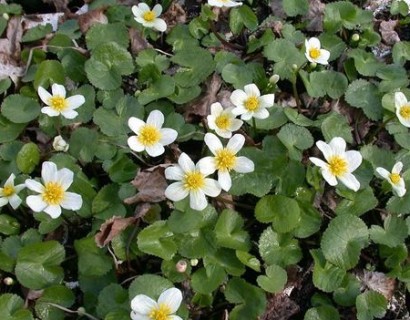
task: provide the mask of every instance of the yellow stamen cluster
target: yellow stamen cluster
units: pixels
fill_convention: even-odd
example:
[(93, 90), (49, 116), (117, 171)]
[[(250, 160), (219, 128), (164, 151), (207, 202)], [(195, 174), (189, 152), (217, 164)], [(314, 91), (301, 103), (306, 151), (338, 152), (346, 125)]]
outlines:
[(64, 190), (60, 184), (56, 182), (49, 182), (45, 184), (45, 188), (42, 194), (43, 201), (45, 202), (49, 205), (56, 205), (60, 204), (64, 197)]
[(143, 14), (143, 18), (144, 20), (149, 22), (153, 21), (156, 17), (155, 13), (152, 11), (148, 11)]
[(15, 192), (15, 190), (13, 186), (9, 185), (6, 186), (5, 185), (2, 192), (5, 197), (8, 197), (14, 194)]
[(215, 123), (218, 128), (223, 129), (225, 130), (229, 128), (231, 124), (231, 119), (226, 115), (224, 115), (222, 114), (215, 119)]
[(158, 308), (153, 309), (149, 314), (149, 318), (153, 320), (165, 320), (169, 319), (168, 315), (169, 316), (171, 312), (170, 308), (166, 305), (165, 304), (161, 304)]
[(186, 173), (183, 180), (184, 186), (184, 188), (193, 191), (201, 189), (204, 185), (205, 184), (204, 175), (201, 173), (197, 171), (193, 171)]
[(311, 48), (309, 51), (309, 56), (313, 59), (317, 59), (320, 55), (320, 49), (316, 48)]
[(146, 125), (144, 126), (143, 126), (139, 133), (138, 138), (141, 143), (145, 146), (151, 146), (157, 143), (158, 143), (161, 138), (161, 132), (155, 127), (151, 125)]
[(236, 158), (235, 154), (231, 151), (227, 149), (221, 149), (216, 152), (215, 158), (216, 166), (218, 170), (230, 170), (234, 167), (236, 162)]
[(339, 177), (344, 175), (348, 170), (348, 165), (347, 161), (343, 158), (339, 156), (335, 155), (336, 156), (333, 156), (328, 160), (329, 168), (330, 171), (334, 176)]
[(396, 173), (391, 173), (389, 176), (390, 179), (393, 184), (397, 184), (399, 183), (401, 178), (400, 174)]
[(63, 111), (68, 107), (68, 103), (66, 99), (64, 97), (58, 96), (51, 96), (53, 97), (49, 98), (49, 103), (50, 107), (59, 112)]
[(407, 120), (410, 119), (410, 104), (406, 104), (401, 107), (399, 112), (402, 117)]
[(244, 104), (245, 108), (249, 111), (254, 111), (258, 109), (259, 107), (259, 101), (258, 97), (255, 96), (251, 96), (246, 100)]

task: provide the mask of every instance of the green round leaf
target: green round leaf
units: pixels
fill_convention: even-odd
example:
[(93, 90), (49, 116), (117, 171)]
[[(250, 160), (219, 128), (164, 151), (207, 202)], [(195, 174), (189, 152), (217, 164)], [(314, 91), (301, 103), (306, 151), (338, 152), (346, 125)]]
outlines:
[(157, 275), (145, 274), (139, 276), (134, 280), (132, 282), (129, 288), (129, 300), (132, 300), (136, 295), (141, 294), (147, 295), (153, 299), (157, 300), (161, 293), (167, 289), (174, 287), (173, 283), (166, 279)]
[(31, 142), (24, 145), (19, 152), (16, 159), (17, 166), (21, 172), (28, 174), (29, 174), (34, 171), (34, 170), (39, 163), (40, 161), (40, 151), (38, 145), (34, 143)]
[(381, 294), (377, 292), (373, 291), (366, 291), (358, 296), (356, 299), (357, 317), (358, 320), (371, 320), (375, 318), (381, 318), (385, 315), (387, 306), (387, 301), (385, 297)]
[(191, 279), (192, 288), (196, 292), (204, 294), (210, 294), (215, 290), (222, 284), (225, 279), (226, 274), (223, 268), (215, 266), (216, 267), (205, 269), (206, 268), (201, 268), (193, 273)]
[(4, 117), (11, 121), (15, 123), (27, 123), (37, 118), (40, 113), (41, 108), (37, 101), (31, 98), (17, 94), (6, 96), (3, 102), (1, 107), (1, 111)]
[(340, 316), (336, 308), (333, 307), (329, 305), (324, 305), (318, 307), (310, 308), (306, 313), (304, 317), (304, 320), (328, 320), (330, 319), (335, 320), (339, 320)]
[(46, 88), (50, 86), (55, 83), (60, 84), (65, 84), (65, 74), (64, 69), (60, 62), (56, 60), (45, 60), (39, 65), (37, 70), (35, 74), (34, 82), (34, 86), (36, 89), (40, 86)]
[(20, 224), (17, 219), (11, 216), (5, 214), (1, 214), (0, 217), (0, 233), (4, 234), (5, 235), (11, 235), (18, 234), (20, 230)]
[(36, 302), (35, 308), (36, 314), (40, 319), (45, 320), (61, 320), (65, 319), (65, 313), (61, 310), (50, 304), (51, 303), (59, 305), (67, 308), (71, 307), (75, 300), (74, 294), (70, 289), (65, 286), (61, 285), (57, 285), (45, 289), (42, 294), (42, 295)]
[(29, 310), (24, 309), (24, 301), (18, 295), (12, 294), (7, 293), (0, 295), (0, 307), (2, 320), (33, 320), (33, 317)]
[(270, 265), (266, 270), (266, 275), (261, 275), (257, 277), (257, 282), (260, 287), (264, 290), (268, 292), (275, 293), (281, 292), (284, 288), (287, 281), (287, 271), (282, 268), (276, 265)]

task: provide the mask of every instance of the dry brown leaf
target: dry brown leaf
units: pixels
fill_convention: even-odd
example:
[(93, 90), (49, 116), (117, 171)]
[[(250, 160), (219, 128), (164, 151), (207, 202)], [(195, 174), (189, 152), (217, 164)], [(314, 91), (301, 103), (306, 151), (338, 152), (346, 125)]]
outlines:
[(173, 1), (168, 10), (162, 15), (162, 18), (166, 21), (168, 30), (169, 29), (171, 29), (175, 26), (179, 24), (184, 24), (186, 21), (186, 14), (184, 10), (179, 3)]
[(261, 316), (260, 320), (273, 320), (271, 319), (280, 320), (285, 320), (292, 319), (293, 316), (299, 313), (300, 309), (299, 307), (289, 296), (282, 292), (283, 293), (268, 296), (268, 303), (264, 315)]
[(130, 28), (129, 30), (129, 34), (131, 42), (131, 52), (135, 55), (139, 53), (141, 51), (148, 48), (152, 48), (152, 45), (147, 41), (145, 37), (143, 37), (140, 31), (134, 28)]
[(164, 172), (166, 165), (159, 165), (143, 171), (139, 171), (137, 175), (132, 182), (131, 182), (133, 186), (137, 188), (139, 192), (134, 196), (126, 199), (123, 201), (127, 204), (130, 204), (143, 202), (154, 203), (160, 202), (166, 199), (165, 196), (165, 189), (167, 188), (168, 184), (164, 176)]
[(136, 221), (136, 217), (123, 218), (121, 217), (115, 216), (110, 219), (106, 221), (101, 225), (100, 230), (95, 236), (95, 241), (98, 247), (102, 247), (106, 246), (113, 238), (119, 234), (125, 229)]
[[(9, 49), (10, 55), (14, 61), (20, 61), (21, 48), (20, 44), (23, 32), (23, 29), (21, 23), (21, 17), (12, 17), (8, 22), (8, 24), (6, 36), (9, 41)], [(1, 49), (0, 49), (1, 52), (3, 50)]]
[(184, 113), (185, 118), (189, 123), (192, 118), (192, 116), (196, 116), (205, 117), (210, 113), (210, 105), (213, 103), (218, 101), (216, 97), (217, 93), (222, 85), (222, 80), (218, 74), (214, 73), (206, 82), (206, 93), (202, 96), (195, 100), (190, 104), (186, 107), (185, 115)]
[(386, 274), (379, 272), (375, 272), (364, 270), (363, 269), (363, 273), (358, 273), (357, 276), (361, 282), (363, 289), (370, 289), (378, 292), (382, 294), (388, 301), (392, 298), (395, 288), (395, 279), (387, 277)]
[(40, 25), (44, 25), (49, 24), (52, 26), (52, 30), (55, 31), (58, 29), (59, 20), (63, 18), (65, 13), (61, 12), (55, 12), (57, 13), (39, 14), (25, 15), (22, 19), (21, 24), (22, 22), (23, 30), (26, 31)]
[(90, 27), (94, 25), (99, 23), (103, 24), (107, 24), (108, 23), (108, 19), (106, 15), (104, 13), (105, 8), (100, 8), (93, 10), (89, 11), (86, 13), (79, 16), (78, 17), (78, 21), (80, 28), (83, 33), (86, 33)]
[(306, 29), (307, 31), (318, 32), (322, 32), (323, 30), (323, 20), (324, 14), (325, 4), (323, 3), (319, 0), (310, 0), (309, 3), (309, 8), (308, 13), (304, 16), (303, 20), (308, 22)]
[(282, 19), (286, 18), (286, 15), (283, 9), (283, 5), (282, 4), (283, 0), (271, 0), (270, 2), (270, 6), (275, 17)]
[(394, 45), (395, 43), (400, 41), (400, 40), (399, 36), (395, 30), (394, 30), (398, 23), (398, 21), (396, 20), (390, 20), (386, 21), (382, 21), (380, 24), (379, 30), (381, 34), (382, 38), (386, 44), (390, 45)]

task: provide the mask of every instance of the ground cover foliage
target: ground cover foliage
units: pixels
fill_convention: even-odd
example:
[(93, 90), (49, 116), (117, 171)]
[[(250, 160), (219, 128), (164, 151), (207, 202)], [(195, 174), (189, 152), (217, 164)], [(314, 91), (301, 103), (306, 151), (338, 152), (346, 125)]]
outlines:
[[(68, 1), (0, 1), (0, 93), (2, 98), (0, 118), (0, 311), (3, 320), (114, 319), (138, 319), (139, 301), (150, 298), (156, 301), (168, 293), (184, 297), (173, 312), (182, 319), (408, 319), (410, 268), (408, 250), (410, 227), (410, 195), (407, 191), (410, 178), (410, 97), (409, 82), (410, 38), (408, 1), (391, 1), (249, 0), (225, 8), (231, 1), (147, 1), (149, 16), (133, 1), (96, 0)], [(147, 310), (146, 318), (164, 320), (173, 309), (159, 305), (155, 312)], [(151, 8), (160, 3), (163, 10), (157, 18)]]

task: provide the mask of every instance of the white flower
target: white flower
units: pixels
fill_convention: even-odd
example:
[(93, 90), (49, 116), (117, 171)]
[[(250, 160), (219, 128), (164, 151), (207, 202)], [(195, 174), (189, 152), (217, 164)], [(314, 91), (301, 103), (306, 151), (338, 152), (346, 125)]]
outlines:
[(305, 43), (306, 50), (305, 55), (309, 62), (323, 64), (323, 65), (327, 65), (328, 64), (328, 60), (330, 56), (330, 52), (328, 50), (322, 49), (321, 48), (320, 40), (317, 38), (313, 37), (308, 40), (306, 38)]
[(265, 109), (272, 107), (274, 103), (274, 94), (269, 94), (261, 96), (258, 87), (254, 84), (245, 85), (244, 90), (236, 89), (238, 90), (233, 91), (230, 97), (231, 102), (236, 106), (232, 111), (234, 115), (241, 115), (241, 119), (245, 120), (249, 120), (253, 117), (260, 119), (265, 119), (269, 116), (269, 112)]
[(131, 149), (137, 152), (141, 152), (145, 150), (150, 156), (155, 157), (164, 153), (164, 146), (168, 145), (175, 141), (178, 134), (176, 130), (168, 128), (162, 128), (164, 121), (164, 116), (159, 110), (153, 110), (148, 116), (146, 123), (138, 118), (134, 117), (129, 118), (128, 125), (133, 132), (137, 134), (136, 136), (130, 136), (128, 139), (128, 144)]
[(338, 185), (337, 178), (350, 189), (357, 191), (360, 187), (360, 183), (352, 173), (355, 170), (359, 167), (362, 161), (362, 157), (359, 151), (345, 151), (346, 147), (346, 143), (344, 139), (340, 137), (335, 137), (328, 144), (322, 141), (317, 141), (316, 145), (323, 154), (327, 162), (325, 162), (320, 159), (313, 157), (308, 158), (316, 165), (319, 166), (323, 177), (332, 186)]
[(70, 170), (65, 168), (57, 171), (57, 167), (53, 162), (45, 161), (42, 166), (42, 170), (41, 174), (44, 185), (35, 180), (29, 179), (25, 180), (25, 185), (31, 190), (39, 193), (39, 195), (30, 195), (26, 200), (28, 206), (35, 212), (41, 212), (43, 211), (48, 214), (53, 218), (58, 218), (61, 214), (61, 207), (70, 210), (79, 210), (82, 205), (82, 197), (78, 194), (65, 191), (69, 188), (73, 181), (73, 172)]
[(242, 2), (238, 2), (230, 0), (208, 0), (208, 4), (211, 6), (220, 7), (232, 7), (241, 6), (242, 4)]
[(58, 151), (67, 152), (69, 148), (69, 144), (60, 136), (62, 135), (59, 135), (54, 138), (52, 145), (54, 149), (54, 150)]
[(179, 157), (177, 166), (168, 167), (165, 171), (165, 175), (168, 180), (176, 180), (179, 182), (175, 182), (168, 186), (164, 193), (166, 197), (173, 201), (179, 201), (190, 195), (190, 207), (195, 210), (203, 210), (207, 205), (207, 200), (205, 195), (215, 197), (219, 195), (221, 191), (221, 187), (217, 181), (206, 177), (208, 173), (203, 172), (199, 166), (194, 164), (187, 154), (183, 153)]
[(132, 11), (134, 15), (134, 19), (139, 23), (141, 23), (144, 27), (153, 28), (161, 32), (166, 31), (167, 27), (166, 23), (162, 18), (158, 18), (162, 12), (162, 7), (159, 3), (155, 5), (151, 11), (150, 7), (145, 3), (142, 2), (132, 7)]
[(134, 297), (131, 301), (131, 308), (132, 310), (130, 315), (132, 320), (182, 320), (182, 318), (174, 314), (178, 309), (182, 301), (182, 294), (180, 290), (176, 288), (170, 288), (161, 293), (159, 297), (157, 302), (151, 298), (144, 294), (140, 294)]
[(245, 157), (236, 155), (244, 145), (245, 139), (243, 135), (235, 134), (228, 142), (226, 147), (224, 147), (218, 137), (211, 133), (207, 133), (204, 139), (206, 144), (214, 156), (215, 157), (206, 157), (201, 159), (198, 163), (199, 168), (204, 172), (211, 174), (217, 170), (218, 170), (218, 182), (223, 190), (227, 191), (231, 188), (232, 184), (230, 173), (231, 170), (241, 173), (248, 173), (254, 171), (254, 163), (249, 159)]
[(405, 126), (406, 127), (410, 127), (410, 103), (402, 92), (396, 92), (394, 97), (395, 101), (396, 114), (401, 124)]
[(64, 86), (57, 84), (52, 84), (52, 95), (41, 86), (38, 87), (38, 94), (41, 99), (47, 106), (42, 108), (41, 112), (46, 114), (51, 117), (57, 116), (61, 115), (68, 119), (74, 119), (79, 113), (73, 109), (76, 109), (85, 103), (85, 98), (81, 95), (76, 95), (66, 98), (66, 90)]
[(380, 175), (381, 176), (388, 181), (391, 185), (395, 194), (399, 197), (403, 197), (404, 196), (406, 192), (405, 183), (403, 179), (400, 175), (400, 173), (403, 167), (403, 163), (399, 161), (393, 167), (391, 172), (387, 171), (387, 170), (381, 167), (376, 168), (376, 170)]
[(232, 113), (233, 107), (227, 108), (228, 109), (223, 109), (222, 105), (218, 102), (211, 104), (211, 114), (207, 116), (208, 125), (210, 129), (215, 131), (218, 135), (224, 138), (229, 138), (232, 136), (232, 132), (238, 130), (244, 122), (238, 119), (235, 119), (235, 115)]
[(25, 184), (20, 184), (16, 186), (14, 185), (15, 175), (12, 173), (6, 181), (3, 187), (4, 188), (0, 188), (0, 207), (2, 207), (8, 203), (10, 203), (10, 204), (13, 209), (17, 209), (21, 203), (22, 201), (18, 194), (21, 190), (25, 188)]

